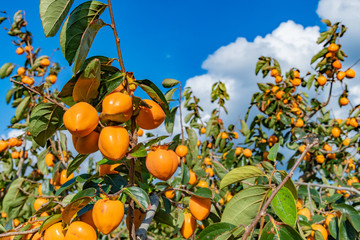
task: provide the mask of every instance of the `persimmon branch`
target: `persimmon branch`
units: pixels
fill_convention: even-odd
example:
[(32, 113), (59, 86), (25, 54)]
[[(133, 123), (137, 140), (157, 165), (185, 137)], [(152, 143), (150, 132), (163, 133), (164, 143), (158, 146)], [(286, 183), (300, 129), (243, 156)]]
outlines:
[(314, 187), (319, 187), (320, 189), (325, 188), (339, 190), (343, 190), (355, 193), (358, 195), (360, 195), (360, 191), (352, 187), (339, 187), (327, 185), (320, 184), (314, 183), (297, 182), (293, 183), (296, 185), (300, 185)]
[(12, 232), (8, 232), (0, 234), (0, 238), (3, 238), (11, 236), (22, 235), (32, 234), (38, 232), (39, 230), (39, 228), (34, 228), (36, 229), (26, 230), (28, 231)]
[(44, 98), (45, 98), (51, 102), (57, 105), (63, 109), (65, 111), (69, 109), (65, 106), (61, 104), (55, 100), (43, 94), (21, 82), (19, 82), (13, 79), (10, 79), (11, 82), (18, 84), (24, 87), (28, 90)]
[(20, 190), (27, 195), (32, 196), (38, 198), (52, 198), (50, 199), (54, 198), (58, 198), (55, 196), (49, 196), (41, 195), (41, 196), (33, 194), (28, 192), (24, 189), (22, 187), (18, 187), (19, 189)]
[(159, 204), (159, 197), (156, 195), (158, 194), (153, 194), (149, 197), (150, 199), (150, 203), (151, 205), (150, 210), (147, 211), (145, 216), (144, 219), (139, 227), (136, 232), (136, 239), (139, 240), (144, 240), (148, 239), (147, 236), (147, 231), (153, 218), (154, 217)]
[(115, 23), (112, 6), (111, 1), (112, 0), (108, 0), (108, 5), (111, 19), (111, 23), (110, 27), (112, 28), (116, 42), (117, 51), (119, 60), (119, 63), (121, 67), (121, 71), (124, 72), (125, 72), (125, 68), (122, 57), (120, 45), (120, 38), (118, 36)]
[(272, 200), (279, 191), (285, 184), (293, 175), (296, 169), (299, 165), (306, 155), (306, 154), (313, 146), (318, 144), (318, 139), (316, 138), (314, 139), (313, 139), (312, 143), (307, 144), (304, 151), (294, 165), (288, 174), (283, 180), (271, 193), (271, 194), (261, 209), (259, 213), (255, 218), (251, 224), (247, 227), (245, 232), (243, 236), (242, 235), (242, 240), (246, 240), (261, 218), (263, 216), (265, 216), (267, 208), (271, 203)]

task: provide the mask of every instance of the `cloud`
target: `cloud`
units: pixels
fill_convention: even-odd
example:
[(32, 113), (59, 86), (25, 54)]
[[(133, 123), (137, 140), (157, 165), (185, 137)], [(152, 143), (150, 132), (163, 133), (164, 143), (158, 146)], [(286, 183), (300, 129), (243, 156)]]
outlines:
[(227, 123), (234, 123), (239, 117), (243, 118), (249, 105), (252, 95), (257, 89), (257, 82), (262, 81), (261, 77), (256, 77), (254, 73), (257, 60), (261, 56), (270, 56), (276, 58), (279, 62), (283, 70), (287, 71), (292, 67), (298, 68), (303, 72), (310, 70), (310, 58), (322, 48), (315, 43), (319, 33), (319, 26), (305, 28), (301, 25), (297, 24), (292, 21), (288, 21), (280, 24), (272, 33), (268, 34), (264, 37), (258, 36), (253, 41), (249, 41), (242, 37), (237, 38), (234, 42), (220, 48), (212, 54), (203, 62), (202, 68), (208, 71), (202, 75), (193, 77), (187, 80), (186, 87), (191, 87), (195, 95), (201, 99), (200, 106), (204, 107), (206, 117), (208, 117), (211, 110), (215, 105), (210, 103), (210, 94), (212, 84), (219, 80), (225, 83), (230, 95), (230, 100), (227, 105), (230, 114), (227, 116), (221, 115)]

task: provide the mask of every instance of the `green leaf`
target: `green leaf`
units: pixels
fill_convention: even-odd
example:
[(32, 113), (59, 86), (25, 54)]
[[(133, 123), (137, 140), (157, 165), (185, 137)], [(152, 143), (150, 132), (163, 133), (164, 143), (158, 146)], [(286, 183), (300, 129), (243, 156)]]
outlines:
[(10, 88), (12, 89), (9, 89), (6, 95), (6, 103), (9, 104), (13, 95), (16, 91), (18, 89), (14, 88)]
[(50, 227), (51, 226), (56, 223), (61, 221), (62, 217), (61, 218), (61, 214), (56, 214), (54, 215), (53, 215), (49, 217), (41, 224), (39, 232), (40, 234)]
[(19, 189), (24, 181), (24, 179), (22, 178), (18, 178), (12, 182), (8, 190), (2, 201), (2, 203), (3, 211), (7, 213), (9, 219), (17, 217), (20, 211), (23, 207), (28, 197), (24, 195), (24, 193)]
[(277, 216), (285, 223), (291, 226), (295, 226), (296, 221), (297, 217), (296, 205), (295, 200), (292, 194), (288, 188), (284, 187), (283, 186), (275, 196), (271, 202), (271, 206)]
[(76, 184), (76, 181), (77, 177), (73, 177), (75, 178), (72, 178), (66, 182), (56, 191), (55, 196), (59, 196), (61, 193), (70, 188)]
[(170, 116), (170, 113), (168, 103), (165, 97), (158, 87), (152, 82), (150, 80), (146, 79), (142, 80), (136, 80), (136, 83), (149, 95), (151, 99), (158, 103), (164, 111), (167, 116)]
[(210, 189), (208, 188), (200, 188), (194, 192), (194, 195), (204, 198), (212, 198), (212, 193)]
[(163, 80), (162, 85), (165, 88), (170, 88), (175, 86), (180, 83), (180, 81), (173, 79), (167, 78)]
[(325, 19), (320, 20), (324, 23), (329, 27), (331, 26), (331, 24), (330, 20), (326, 19)]
[(184, 185), (188, 184), (190, 177), (190, 173), (189, 169), (185, 164), (181, 164), (181, 183)]
[(44, 147), (48, 138), (51, 137), (62, 124), (62, 119), (64, 112), (62, 108), (52, 103), (41, 103), (35, 107), (32, 112), (30, 118), (30, 123), (29, 128), (31, 135), (36, 143), (43, 147)]
[(258, 214), (268, 192), (269, 188), (262, 186), (252, 186), (245, 189), (236, 194), (226, 205), (220, 222), (225, 222), (230, 223), (236, 226), (243, 225), (248, 226)]
[(74, 86), (72, 94), (73, 100), (76, 102), (89, 102), (93, 99), (95, 99), (98, 95), (98, 89), (100, 85), (100, 72), (101, 74), (100, 65), (100, 60), (98, 59), (93, 59), (86, 67), (77, 80)]
[(277, 155), (280, 145), (279, 143), (276, 143), (269, 151), (268, 159), (273, 161), (276, 160)]
[(220, 189), (222, 189), (227, 186), (240, 181), (250, 178), (264, 176), (266, 175), (258, 168), (254, 166), (241, 166), (243, 167), (236, 168), (232, 170), (227, 174), (225, 176), (221, 181), (220, 185)]
[(188, 135), (189, 143), (190, 141), (189, 147), (189, 151), (193, 159), (196, 159), (198, 155), (199, 149), (198, 151), (197, 142), (197, 135), (194, 129), (187, 127), (186, 126), (186, 131)]
[(75, 102), (72, 95), (73, 95), (73, 90), (77, 80), (79, 78), (80, 74), (78, 74), (73, 76), (72, 76), (70, 80), (64, 85), (58, 96), (59, 97), (60, 97), (63, 102), (67, 105), (69, 106), (73, 106), (75, 103)]
[(165, 121), (165, 125), (166, 131), (170, 134), (172, 134), (173, 131), (175, 118), (178, 107), (173, 107), (170, 111), (170, 115), (168, 116), (166, 116)]
[(28, 106), (30, 102), (30, 96), (26, 96), (28, 97), (24, 97), (20, 104), (17, 107), (15, 113), (15, 117), (19, 120), (20, 120), (24, 112)]
[(85, 197), (94, 197), (96, 194), (96, 189), (94, 188), (88, 188), (86, 189), (85, 189), (77, 193), (76, 194), (71, 200), (72, 201), (74, 201), (80, 198)]
[[(284, 185), (284, 187), (288, 188), (292, 194), (294, 198), (295, 199), (297, 200), (298, 198), (297, 189), (294, 183), (290, 177)], [(284, 170), (279, 170), (276, 172), (280, 173), (281, 177), (281, 181), (277, 184), (281, 184), (279, 183), (287, 176), (287, 172)]]
[(72, 202), (65, 207), (63, 212), (62, 213), (62, 219), (66, 224), (70, 224), (71, 220), (76, 213), (88, 204), (91, 200), (91, 198), (89, 197), (82, 197)]
[(169, 90), (165, 93), (165, 97), (168, 102), (171, 100), (174, 93), (178, 88), (173, 88)]
[(141, 210), (146, 211), (150, 205), (150, 201), (146, 192), (142, 189), (141, 188), (132, 186), (133, 187), (124, 188), (123, 193), (127, 194), (129, 197), (135, 201), (137, 205), (138, 205), (143, 209)]
[(250, 133), (250, 131), (245, 121), (244, 120), (240, 120), (241, 124), (241, 128), (240, 132), (245, 136), (248, 136)]
[(81, 4), (74, 9), (64, 23), (61, 30), (60, 35), (60, 46), (64, 56), (70, 65), (73, 63), (83, 35), (86, 30), (91, 22), (99, 18), (99, 17), (105, 9), (107, 5), (98, 1), (88, 1)]
[(16, 65), (14, 65), (11, 63), (5, 63), (0, 69), (0, 78), (2, 79), (9, 76), (12, 72), (15, 66)]
[(83, 64), (84, 63), (92, 44), (99, 30), (106, 25), (101, 19), (97, 19), (90, 23), (90, 24), (86, 29), (82, 36), (81, 40), (80, 45), (76, 54), (75, 58), (75, 62), (73, 72), (77, 73), (80, 68)]
[[(212, 161), (214, 172), (215, 170), (216, 176), (220, 178), (220, 180), (224, 178), (224, 177), (227, 173), (227, 170), (220, 162), (216, 161)], [(228, 154), (230, 154), (229, 152)]]
[(327, 48), (323, 48), (322, 50), (317, 53), (317, 54), (313, 56), (311, 60), (311, 64), (313, 64), (316, 60), (325, 55), (328, 51), (328, 50)]
[(147, 151), (144, 144), (140, 143), (131, 150), (130, 153), (131, 156), (136, 158), (137, 157), (143, 157), (147, 156)]
[(37, 163), (36, 163), (38, 168), (41, 172), (43, 175), (47, 175), (48, 173), (48, 169), (46, 164), (45, 159), (47, 153), (47, 149), (43, 150), (38, 156), (37, 159)]
[(346, 214), (346, 216), (349, 221), (356, 230), (357, 231), (359, 232), (360, 230), (360, 215), (357, 210), (353, 207), (344, 203), (340, 203), (340, 204), (333, 205), (334, 210), (339, 210), (344, 214)]
[(40, 16), (45, 35), (47, 37), (51, 37), (55, 36), (68, 13), (74, 1), (75, 0), (40, 0), (39, 8)]
[(69, 177), (73, 172), (79, 168), (79, 167), (88, 156), (90, 154), (78, 154), (69, 164), (67, 168), (67, 177)]
[(288, 225), (284, 224), (279, 225), (273, 224), (270, 220), (265, 226), (259, 239), (260, 240), (289, 240), (287, 239), (296, 240), (304, 240), (301, 236), (295, 229)]
[(123, 73), (117, 68), (112, 66), (102, 65), (101, 66), (101, 72), (102, 72), (101, 76), (101, 80), (99, 90), (99, 95), (98, 100), (101, 101), (106, 95), (110, 93), (115, 89), (124, 81), (125, 77), (125, 73)]
[(235, 227), (233, 224), (221, 222), (219, 223), (214, 223), (208, 226), (203, 230), (200, 233), (196, 239), (199, 240), (203, 240), (216, 239), (218, 236), (227, 231), (230, 231), (236, 228)]

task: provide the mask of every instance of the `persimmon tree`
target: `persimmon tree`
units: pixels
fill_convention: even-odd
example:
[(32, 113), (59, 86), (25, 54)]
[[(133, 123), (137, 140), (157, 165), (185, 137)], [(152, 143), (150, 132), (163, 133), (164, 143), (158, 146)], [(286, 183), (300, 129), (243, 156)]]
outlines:
[[(0, 78), (10, 79), (12, 86), (5, 98), (16, 109), (9, 128), (23, 130), (20, 136), (0, 141), (1, 172), (0, 189), (1, 204), (0, 235), (1, 239), (161, 239), (317, 239), (358, 239), (360, 230), (358, 165), (356, 157), (360, 135), (358, 131), (359, 106), (348, 101), (348, 86), (356, 75), (352, 67), (342, 68), (346, 56), (339, 41), (347, 29), (341, 24), (323, 20), (329, 29), (321, 33), (317, 42), (324, 48), (312, 58), (313, 72), (302, 73), (294, 67), (284, 74), (277, 60), (270, 57), (260, 57), (255, 69), (256, 74), (262, 73), (270, 82), (258, 84), (259, 89), (252, 97), (249, 108), (242, 118), (227, 126), (221, 119), (227, 113), (226, 102), (230, 98), (224, 83), (218, 82), (212, 85), (211, 100), (216, 106), (206, 122), (202, 117), (204, 103), (188, 88), (183, 89), (180, 81), (169, 78), (163, 80), (162, 87), (169, 90), (164, 93), (150, 79), (138, 80), (135, 73), (125, 71), (125, 65), (123, 60), (111, 2), (89, 1), (81, 3), (68, 14), (73, 4), (71, 0), (40, 0), (40, 15), (45, 35), (52, 38), (60, 31), (60, 47), (65, 58), (72, 67), (73, 75), (60, 91), (52, 86), (61, 75), (61, 67), (49, 56), (40, 54), (40, 48), (35, 48), (32, 35), (26, 28), (27, 22), (22, 11), (16, 12), (12, 20), (8, 17), (0, 18), (4, 26), (9, 19), (8, 34), (14, 38), (15, 51), (24, 61), (21, 66), (14, 63), (5, 63), (0, 69)], [(114, 34), (113, 44), (118, 56), (87, 56), (97, 33), (104, 27), (110, 27)], [(332, 100), (334, 85), (341, 85), (344, 90), (336, 103), (348, 113), (344, 119), (332, 119), (331, 112), (336, 107)], [(159, 136), (155, 129), (164, 124), (168, 135)], [(105, 23), (101, 18), (101, 14), (109, 14), (112, 23)], [(139, 97), (139, 87), (148, 95), (149, 99)], [(287, 165), (287, 171), (279, 170), (278, 163)], [(180, 125), (180, 133), (173, 133), (175, 124)], [(69, 144), (73, 144), (76, 152), (68, 151)], [(100, 152), (103, 157), (99, 159), (91, 153)], [(296, 169), (300, 169), (300, 177), (293, 176)], [(79, 169), (85, 161), (89, 169)], [(143, 135), (145, 129), (147, 134), (139, 141), (138, 137)], [(327, 95), (322, 99), (318, 97), (320, 93)]]

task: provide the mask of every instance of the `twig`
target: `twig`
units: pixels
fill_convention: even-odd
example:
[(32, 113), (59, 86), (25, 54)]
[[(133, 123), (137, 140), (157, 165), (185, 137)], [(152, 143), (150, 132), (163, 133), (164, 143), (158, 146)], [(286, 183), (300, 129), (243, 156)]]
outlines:
[(66, 111), (67, 110), (69, 109), (55, 100), (45, 95), (30, 87), (21, 82), (15, 81), (17, 80), (10, 79), (11, 82), (18, 84), (24, 87), (32, 92), (36, 93), (38, 95), (43, 97), (62, 108), (62, 109)]
[(11, 236), (22, 235), (32, 234), (38, 232), (39, 228), (34, 228), (36, 229), (26, 230), (28, 231), (14, 232), (8, 232), (0, 234), (0, 238), (3, 238)]
[(158, 207), (159, 203), (159, 197), (156, 195), (158, 194), (151, 194), (149, 198), (150, 198), (150, 202), (151, 206), (150, 210), (147, 211), (145, 216), (144, 219), (139, 227), (136, 232), (136, 239), (139, 240), (146, 240), (147, 238), (147, 234), (146, 234), (152, 220)]
[(27, 195), (32, 196), (38, 198), (58, 198), (55, 196), (49, 196), (41, 195), (41, 196), (33, 194), (28, 192), (24, 189), (22, 187), (18, 187), (19, 189), (20, 190)]
[(360, 191), (352, 187), (339, 187), (327, 185), (312, 183), (299, 182), (295, 182), (295, 185), (311, 186), (314, 187), (325, 188), (339, 190), (343, 190), (347, 191), (352, 192), (360, 196)]
[(124, 72), (125, 72), (125, 69), (122, 57), (120, 45), (120, 38), (118, 36), (115, 23), (113, 12), (111, 1), (112, 0), (108, 0), (108, 5), (111, 19), (111, 23), (110, 27), (112, 28), (116, 42), (118, 56), (119, 58), (119, 62), (121, 67), (121, 71)]
[(315, 145), (318, 144), (318, 139), (314, 139), (314, 141), (306, 146), (304, 151), (294, 165), (288, 174), (278, 186), (272, 191), (270, 196), (265, 203), (261, 209), (259, 213), (255, 218), (251, 224), (246, 230), (243, 236), (242, 235), (242, 240), (246, 240), (258, 222), (259, 222), (260, 218), (266, 214), (266, 211), (272, 200), (279, 191), (292, 176), (294, 172), (304, 158), (309, 149)]
[(179, 94), (179, 106), (180, 122), (181, 130), (182, 144), (184, 144), (184, 134), (182, 118), (182, 108), (181, 101), (182, 97), (181, 94), (181, 90), (182, 86), (180, 81)]
[(307, 185), (307, 191), (309, 202), (311, 215), (315, 214), (314, 213), (314, 208), (313, 210), (311, 195), (310, 191), (310, 187), (311, 186)]

